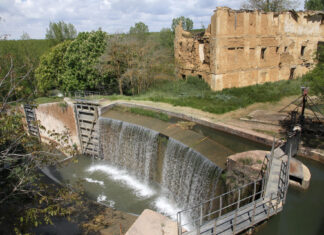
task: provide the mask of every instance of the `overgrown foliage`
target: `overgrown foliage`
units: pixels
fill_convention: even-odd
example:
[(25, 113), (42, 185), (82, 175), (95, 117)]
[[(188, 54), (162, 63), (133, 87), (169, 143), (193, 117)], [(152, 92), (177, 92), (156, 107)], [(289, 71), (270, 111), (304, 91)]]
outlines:
[(173, 18), (171, 28), (173, 32), (175, 32), (175, 28), (180, 24), (180, 22), (182, 23), (182, 27), (183, 29), (188, 31), (193, 29), (193, 21), (189, 18), (183, 17), (185, 16), (181, 16), (177, 18)]
[[(299, 95), (302, 83), (301, 79), (296, 80), (282, 81), (272, 83), (268, 83), (246, 87), (225, 89), (222, 91), (212, 91), (209, 86), (202, 80), (196, 77), (190, 77), (186, 80), (178, 80), (174, 81), (170, 80), (157, 82), (154, 86), (144, 93), (131, 98), (134, 99), (168, 103), (177, 106), (186, 106), (217, 114), (223, 113), (246, 107), (251, 104), (259, 102), (275, 102), (286, 96)], [(112, 96), (109, 98), (114, 99), (126, 98), (128, 97)]]
[(90, 32), (84, 32), (80, 33), (76, 39), (72, 41), (67, 50), (64, 56), (63, 61), (65, 67), (63, 73), (59, 79), (62, 84), (62, 89), (66, 91), (93, 89), (101, 82), (101, 78), (95, 66), (97, 63), (99, 56), (104, 52), (106, 45), (105, 41), (106, 33), (100, 30), (96, 31)]
[[(59, 142), (69, 143), (70, 138), (68, 134), (62, 134), (52, 133), (53, 140), (44, 148), (36, 137), (29, 136), (26, 132), (22, 122), (22, 115), (18, 108), (13, 108), (8, 101), (14, 102), (18, 102), (13, 95), (19, 90), (19, 83), (24, 81), (29, 78), (30, 74), (28, 73), (20, 77), (16, 77), (17, 73), (14, 65), (11, 60), (11, 65), (6, 72), (6, 76), (0, 78), (0, 90), (6, 85), (6, 90), (10, 91), (2, 95), (0, 102), (0, 185), (1, 189), (0, 196), (0, 234), (10, 234), (14, 233), (21, 234), (30, 232), (30, 226), (36, 227), (43, 223), (45, 224), (52, 223), (51, 217), (56, 216), (69, 216), (72, 210), (69, 206), (72, 202), (79, 201), (80, 195), (73, 192), (68, 187), (59, 187), (43, 183), (40, 171), (41, 168), (58, 163), (58, 156), (57, 151)], [(75, 153), (74, 149), (67, 147), (63, 147), (65, 151), (72, 155)], [(28, 97), (23, 98), (28, 99)]]
[(162, 28), (159, 34), (159, 38), (161, 46), (162, 46), (166, 49), (170, 50), (173, 55), (174, 51), (174, 34), (170, 28)]
[(242, 6), (242, 8), (246, 9), (257, 10), (262, 10), (268, 12), (279, 12), (281, 11), (293, 9), (297, 7), (298, 5), (298, 1), (296, 0), (246, 0), (246, 1)]
[(145, 23), (141, 22), (136, 22), (138, 23), (135, 23), (134, 27), (132, 26), (129, 31), (130, 34), (144, 34), (149, 32), (149, 28), (148, 27)]
[(49, 23), (49, 27), (46, 31), (46, 39), (50, 39), (55, 41), (57, 43), (64, 42), (62, 41), (76, 38), (77, 34), (77, 32), (73, 24), (69, 23), (68, 24), (63, 21), (60, 21), (56, 23), (55, 22), (51, 22)]
[(41, 57), (39, 65), (35, 72), (35, 76), (37, 83), (38, 91), (42, 94), (51, 89), (55, 89), (56, 88), (61, 87), (62, 83), (59, 78), (65, 71), (65, 65), (63, 61), (67, 49), (71, 43), (71, 41), (66, 41), (59, 44), (54, 47), (47, 53)]
[(164, 50), (158, 42), (149, 37), (144, 41), (133, 35), (119, 34), (114, 35), (110, 35), (107, 41), (107, 45), (105, 53), (101, 56), (100, 60), (99, 69), (101, 73), (101, 76), (105, 77), (106, 81), (105, 83), (111, 83), (112, 78), (116, 78), (118, 85), (118, 90), (120, 95), (126, 94), (130, 94), (134, 95), (142, 92), (151, 86), (155, 81), (155, 80), (167, 75), (174, 67), (170, 68), (170, 64), (172, 63), (173, 57), (170, 51)]
[(324, 46), (320, 45), (318, 48), (317, 56), (318, 60), (318, 64), (316, 66), (312, 71), (303, 76), (303, 79), (307, 86), (309, 86), (311, 94), (314, 94), (320, 97), (324, 103)]
[[(41, 55), (45, 53), (53, 46), (53, 42), (49, 40), (0, 40), (0, 77), (4, 77), (10, 69), (10, 67), (14, 65), (14, 72), (15, 74), (14, 78), (24, 77), (25, 74), (29, 73), (28, 79), (19, 82), (19, 87), (13, 91), (15, 93), (11, 98), (19, 99), (25, 95), (35, 94), (36, 88), (35, 90), (36, 84), (34, 78), (34, 69), (38, 66)], [(2, 90), (0, 95), (3, 97), (3, 91), (9, 92), (8, 91), (5, 86), (0, 87)]]
[(324, 9), (324, 0), (305, 0), (305, 2), (304, 6), (305, 10), (316, 10), (323, 11)]
[(106, 45), (106, 33), (100, 30), (96, 31), (79, 33), (76, 39), (64, 42), (58, 45), (47, 54), (42, 57), (40, 64), (36, 71), (37, 75), (37, 84), (41, 93), (45, 93), (50, 89), (56, 88), (65, 91), (70, 91), (92, 89), (96, 88), (102, 82), (102, 78), (96, 67), (99, 56), (104, 52)]

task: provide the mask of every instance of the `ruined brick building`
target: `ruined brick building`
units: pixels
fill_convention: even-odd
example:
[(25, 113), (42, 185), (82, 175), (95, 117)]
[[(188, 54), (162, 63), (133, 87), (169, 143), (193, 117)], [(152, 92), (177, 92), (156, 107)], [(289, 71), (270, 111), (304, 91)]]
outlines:
[(177, 71), (178, 75), (185, 79), (188, 75), (198, 76), (204, 79), (214, 91), (232, 87), (240, 87), (267, 82), (292, 79), (302, 75), (314, 67), (318, 45), (324, 41), (324, 12), (317, 12), (311, 11), (301, 12), (289, 11), (280, 13), (242, 10), (235, 10), (225, 7), (218, 7), (211, 18), (211, 23), (205, 32), (194, 34), (183, 30), (180, 24), (176, 29), (174, 46)]

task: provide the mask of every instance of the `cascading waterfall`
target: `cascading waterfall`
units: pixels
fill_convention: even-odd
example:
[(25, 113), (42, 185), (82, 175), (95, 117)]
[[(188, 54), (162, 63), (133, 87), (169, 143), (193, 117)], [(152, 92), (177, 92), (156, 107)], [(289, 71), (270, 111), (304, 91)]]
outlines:
[(208, 199), (214, 195), (221, 169), (209, 160), (199, 153), (181, 143), (180, 142), (170, 138), (168, 142), (166, 151), (165, 151), (162, 175), (162, 186), (169, 191), (169, 197), (173, 197), (174, 199), (181, 208), (187, 208), (198, 204), (203, 201)]
[[(112, 164), (128, 171), (140, 179), (148, 183), (151, 179), (159, 182), (163, 189), (163, 194), (169, 199), (173, 199), (179, 208), (186, 208), (197, 204), (209, 198), (214, 194), (221, 169), (209, 160), (199, 153), (179, 142), (171, 138), (167, 140), (164, 153), (159, 153), (159, 144), (164, 141), (159, 141), (160, 133), (147, 128), (113, 119), (100, 117), (99, 121), (100, 133), (100, 155)], [(162, 163), (162, 175), (157, 177), (158, 158), (163, 156)]]
[(153, 179), (154, 170), (156, 170), (156, 166), (158, 146), (158, 139), (159, 133), (155, 131), (136, 125), (108, 118), (99, 118), (100, 134), (100, 154), (104, 159), (121, 168), (129, 170), (139, 178), (147, 182), (148, 181)]

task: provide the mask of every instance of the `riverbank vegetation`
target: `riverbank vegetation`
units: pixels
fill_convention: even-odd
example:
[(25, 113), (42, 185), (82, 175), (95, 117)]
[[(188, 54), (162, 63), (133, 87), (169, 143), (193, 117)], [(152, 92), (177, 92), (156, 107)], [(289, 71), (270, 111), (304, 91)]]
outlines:
[(268, 83), (246, 87), (226, 89), (216, 92), (211, 90), (209, 86), (202, 80), (197, 77), (190, 77), (186, 80), (164, 81), (157, 83), (150, 89), (148, 91), (136, 96), (131, 97), (123, 96), (108, 96), (107, 98), (112, 100), (123, 99), (148, 100), (148, 101), (163, 102), (178, 106), (186, 106), (217, 114), (223, 113), (245, 107), (251, 104), (259, 102), (274, 102), (278, 101), (282, 98), (288, 96), (296, 95), (300, 94), (300, 88), (302, 84), (302, 80), (300, 79), (285, 81), (281, 81), (273, 83)]

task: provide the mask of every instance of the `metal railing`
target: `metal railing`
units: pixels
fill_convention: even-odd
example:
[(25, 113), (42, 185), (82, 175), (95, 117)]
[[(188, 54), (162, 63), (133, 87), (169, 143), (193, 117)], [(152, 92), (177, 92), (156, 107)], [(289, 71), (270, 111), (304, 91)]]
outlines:
[[(200, 204), (190, 208), (181, 211), (177, 213), (178, 229), (178, 234), (182, 234), (182, 227), (193, 227), (197, 230), (197, 234), (201, 234), (199, 230), (201, 226), (206, 219), (210, 220), (210, 218), (214, 219), (219, 218), (224, 215), (233, 211), (237, 210), (246, 205), (259, 199), (264, 195), (264, 189), (261, 184), (264, 184), (264, 178), (255, 181), (242, 186), (218, 196), (203, 202)], [(218, 209), (216, 209), (211, 212), (203, 213), (211, 205), (217, 205)], [(250, 194), (247, 196), (242, 197), (244, 190), (248, 191), (253, 188), (253, 195)], [(229, 203), (230, 196), (237, 196), (237, 200), (233, 203)], [(198, 218), (192, 218), (192, 215), (197, 215), (197, 211), (199, 215)], [(185, 219), (185, 223), (183, 223), (183, 217)]]
[[(247, 214), (250, 221), (246, 228), (250, 227), (263, 220), (268, 218), (274, 214), (276, 214), (285, 202), (289, 183), (289, 177), (290, 159), (292, 155), (292, 143), (290, 147), (287, 160), (282, 160), (280, 168), (278, 187), (277, 192), (270, 193), (270, 197), (265, 198), (265, 192), (267, 183), (269, 179), (270, 171), (274, 156), (274, 141), (270, 156), (266, 157), (263, 163), (265, 166), (264, 172), (262, 178), (242, 186), (218, 196), (203, 202), (198, 205), (192, 207), (181, 211), (177, 213), (178, 235), (183, 234), (183, 228), (196, 232), (196, 234), (203, 234), (208, 232), (215, 235), (217, 228), (229, 221), (231, 221), (233, 234), (237, 233), (237, 222), (242, 216)], [(261, 218), (256, 219), (256, 210), (259, 206), (263, 206), (267, 208), (266, 214)], [(213, 221), (214, 225), (203, 231), (201, 231), (202, 227), (208, 221)], [(253, 192), (246, 196), (242, 196), (252, 190), (253, 187)], [(242, 227), (238, 229), (242, 232)], [(223, 231), (217, 231), (217, 233), (221, 233)], [(236, 202), (230, 202), (233, 201), (234, 197)]]

